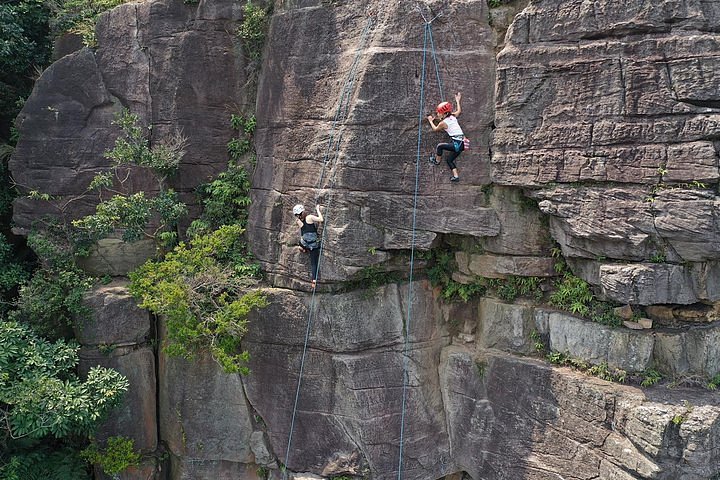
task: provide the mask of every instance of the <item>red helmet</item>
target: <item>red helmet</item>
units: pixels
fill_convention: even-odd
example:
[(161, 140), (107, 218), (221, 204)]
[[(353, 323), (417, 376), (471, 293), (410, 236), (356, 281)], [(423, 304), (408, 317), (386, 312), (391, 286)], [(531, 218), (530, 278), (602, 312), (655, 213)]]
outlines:
[(438, 114), (442, 114), (449, 113), (453, 111), (453, 105), (449, 102), (441, 102), (441, 103), (437, 105), (436, 110)]

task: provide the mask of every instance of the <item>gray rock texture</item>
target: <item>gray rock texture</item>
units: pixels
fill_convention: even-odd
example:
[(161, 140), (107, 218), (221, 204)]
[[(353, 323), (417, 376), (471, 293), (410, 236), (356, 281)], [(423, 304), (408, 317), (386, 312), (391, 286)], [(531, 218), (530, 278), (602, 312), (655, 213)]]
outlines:
[(84, 302), (92, 311), (92, 315), (75, 321), (75, 335), (79, 342), (86, 346), (109, 345), (135, 345), (144, 343), (155, 336), (149, 311), (139, 308), (127, 289), (128, 282), (124, 280), (116, 280), (111, 283), (97, 288), (86, 294)]
[[(254, 100), (248, 98), (246, 63), (235, 33), (242, 11), (242, 4), (226, 0), (187, 4), (173, 0), (154, 0), (121, 5), (100, 17), (97, 28), (98, 47), (94, 50), (84, 48), (64, 56), (43, 72), (17, 120), (21, 138), (9, 166), (22, 193), (34, 190), (52, 195), (57, 199), (51, 203), (20, 197), (15, 201), (14, 218), (16, 231), (25, 232), (45, 214), (70, 219), (92, 212), (98, 196), (86, 194), (86, 188), (95, 174), (111, 165), (103, 155), (114, 143), (120, 132), (112, 123), (115, 114), (125, 107), (139, 116), (143, 124), (152, 127), (151, 142), (170, 132), (181, 131), (188, 139), (186, 154), (177, 175), (170, 180), (171, 185), (191, 207), (195, 202), (194, 189), (227, 167), (226, 143), (234, 136), (229, 123), (230, 115), (246, 109)], [(127, 182), (133, 190), (156, 191), (156, 186), (145, 172), (137, 170)]]
[[(99, 323), (81, 325), (82, 370), (97, 364), (113, 366), (131, 378), (131, 394), (100, 434), (126, 434), (148, 454), (164, 445), (169, 458), (159, 475), (153, 464), (126, 475), (129, 480), (257, 479), (260, 465), (276, 480), (285, 462), (292, 478), (368, 477), (377, 480), (461, 479), (462, 472), (474, 480), (602, 479), (707, 480), (720, 476), (720, 405), (717, 394), (698, 388), (638, 388), (613, 384), (535, 359), (536, 332), (553, 350), (632, 371), (655, 368), (696, 385), (719, 373), (718, 324), (720, 241), (718, 236), (720, 8), (716, 2), (689, 0), (630, 1), (532, 0), (489, 11), (486, 0), (422, 1), (419, 8), (432, 22), (443, 93), (429, 64), (424, 106), (420, 107), (423, 29), (417, 1), (356, 2), (316, 0), (275, 1), (256, 99), (246, 85), (252, 73), (236, 34), (244, 2), (152, 0), (122, 5), (101, 17), (97, 32), (100, 47), (70, 52), (44, 71), (18, 120), (21, 137), (9, 166), (22, 193), (35, 190), (56, 196), (55, 205), (20, 197), (15, 203), (15, 230), (25, 232), (46, 214), (69, 220), (92, 210), (95, 199), (83, 195), (92, 176), (109, 163), (102, 156), (119, 134), (111, 119), (123, 106), (132, 109), (152, 131), (153, 140), (177, 129), (189, 138), (187, 153), (172, 184), (197, 214), (193, 189), (226, 167), (230, 114), (256, 106), (255, 165), (247, 238), (267, 275), (270, 307), (253, 313), (243, 347), (251, 352), (251, 376), (227, 375), (203, 352), (191, 360), (166, 357), (145, 340), (155, 325), (132, 305), (121, 285), (107, 286), (87, 296)], [(322, 279), (334, 289), (367, 265), (407, 271), (410, 248), (455, 247), (459, 268), (453, 278), (554, 275), (551, 250), (556, 241), (574, 272), (592, 284), (601, 298), (650, 307), (647, 314), (661, 327), (647, 330), (612, 329), (525, 302), (510, 304), (489, 298), (448, 306), (423, 276), (421, 261), (414, 281), (349, 292), (306, 294), (307, 261), (293, 247), (299, 236), (289, 209), (298, 202), (312, 207), (316, 201), (327, 207)], [(451, 185), (445, 165), (430, 167), (425, 158), (443, 135), (426, 133), (417, 145), (418, 117), (460, 89), (463, 93), (462, 125), (474, 146), (459, 159), (461, 182)], [(86, 269), (121, 276), (150, 253), (100, 246)], [(134, 189), (153, 188), (140, 170), (130, 177)], [(350, 101), (334, 123), (344, 93)], [(496, 43), (509, 25), (501, 51)], [(419, 170), (417, 205), (412, 196)]]
[[(514, 19), (497, 60), (496, 112), (491, 175), (495, 183), (532, 188), (543, 212), (550, 216), (551, 232), (567, 257), (629, 261), (647, 261), (654, 257), (680, 264), (712, 262), (718, 260), (717, 188), (719, 178), (717, 135), (719, 99), (716, 86), (718, 73), (719, 11), (714, 2), (661, 0), (651, 5), (645, 2), (593, 2), (546, 0), (532, 2)], [(660, 293), (655, 295), (647, 288), (648, 276), (624, 277), (622, 288), (637, 291), (642, 303), (675, 303), (671, 297), (679, 290), (678, 303), (717, 299), (691, 295), (695, 289), (690, 278), (668, 277), (675, 289), (656, 285)]]
[[(338, 4), (328, 9), (321, 1), (304, 2), (294, 7), (279, 3), (274, 13), (258, 99), (257, 168), (254, 176), (249, 231), (254, 252), (276, 286), (292, 285), (290, 277), (305, 277), (305, 261), (287, 246), (297, 243), (298, 234), (290, 210), (295, 203), (313, 204), (316, 198), (327, 207), (324, 280), (344, 280), (362, 267), (382, 262), (394, 253), (411, 248), (418, 127), (419, 89), (422, 66), (423, 22), (414, 2), (396, 0), (371, 4), (377, 13), (365, 38), (368, 19), (356, 4)], [(455, 91), (463, 91), (463, 113), (460, 120), (474, 146), (461, 155), (458, 165), (463, 181), (451, 185), (447, 166), (429, 167), (427, 157), (436, 144), (448, 136), (429, 134), (426, 120), (420, 151), (416, 246), (427, 250), (446, 233), (480, 237), (496, 237), (501, 229), (499, 218), (478, 186), (488, 183), (489, 142), (492, 119), (494, 37), (487, 21), (487, 6), (485, 0), (467, 0), (460, 2), (430, 2), (423, 6), (426, 15), (443, 14), (434, 22), (434, 39), (445, 99), (451, 99)], [(442, 99), (434, 73), (434, 64), (428, 64), (424, 114)], [(352, 84), (351, 101), (340, 122), (333, 123), (345, 86)], [(320, 46), (308, 56), (307, 45)], [(366, 48), (355, 55), (364, 37)], [(445, 34), (451, 26), (460, 36)], [(357, 69), (351, 70), (357, 56)]]

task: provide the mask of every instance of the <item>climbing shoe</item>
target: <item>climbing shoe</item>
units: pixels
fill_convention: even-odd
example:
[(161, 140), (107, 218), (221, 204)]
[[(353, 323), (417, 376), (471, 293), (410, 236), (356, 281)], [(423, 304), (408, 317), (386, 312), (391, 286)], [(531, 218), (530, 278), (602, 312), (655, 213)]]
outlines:
[(441, 163), (436, 160), (436, 155), (433, 153), (431, 153), (428, 160), (430, 164), (434, 165), (438, 165)]
[(457, 176), (451, 176), (450, 179), (451, 182), (457, 182), (459, 181), (459, 177)]

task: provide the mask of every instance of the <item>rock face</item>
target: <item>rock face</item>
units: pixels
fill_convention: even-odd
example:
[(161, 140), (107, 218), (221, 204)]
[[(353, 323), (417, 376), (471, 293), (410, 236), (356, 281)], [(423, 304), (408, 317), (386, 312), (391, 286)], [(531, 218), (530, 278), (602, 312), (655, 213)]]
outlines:
[[(20, 197), (15, 201), (14, 218), (16, 231), (25, 232), (45, 214), (68, 219), (76, 218), (93, 210), (98, 196), (87, 194), (86, 189), (94, 175), (111, 164), (102, 155), (112, 147), (120, 131), (112, 123), (115, 114), (125, 108), (138, 115), (144, 125), (151, 126), (151, 142), (169, 132), (180, 131), (188, 138), (187, 152), (177, 174), (169, 183), (191, 207), (195, 202), (194, 189), (227, 167), (226, 144), (233, 136), (229, 121), (230, 115), (246, 108), (253, 100), (247, 98), (245, 62), (234, 32), (242, 15), (242, 4), (228, 0), (205, 1), (192, 5), (170, 0), (124, 4), (102, 16), (97, 27), (98, 48), (94, 51), (84, 48), (64, 56), (43, 72), (17, 120), (21, 137), (10, 163), (14, 179), (23, 193), (32, 190), (50, 194), (57, 199), (51, 203)], [(134, 190), (154, 191), (157, 187), (143, 171), (137, 171), (129, 182)]]
[[(609, 262), (645, 261), (656, 258), (676, 264), (697, 263), (699, 267), (719, 259), (718, 196), (714, 187), (719, 177), (716, 133), (719, 120), (716, 81), (719, 70), (718, 55), (720, 12), (714, 3), (688, 1), (628, 2), (547, 1), (532, 2), (515, 20), (508, 33), (505, 49), (498, 55), (496, 126), (493, 145), (493, 180), (498, 183), (533, 188), (543, 211), (551, 216), (551, 230), (566, 256)], [(699, 295), (691, 277), (655, 273), (652, 281), (647, 275), (623, 277), (622, 284), (636, 293), (633, 303), (688, 303), (717, 300), (715, 291)], [(618, 294), (610, 278), (587, 279), (609, 291), (610, 297), (628, 299), (628, 294)], [(669, 280), (675, 289), (660, 285)]]
[[(395, 0), (373, 5), (377, 16), (368, 17), (354, 4), (327, 7), (319, 0), (292, 7), (279, 6), (275, 10), (258, 99), (257, 155), (258, 165), (254, 178), (249, 230), (254, 252), (277, 286), (291, 285), (290, 277), (305, 277), (305, 267), (299, 265), (295, 251), (286, 246), (297, 243), (298, 232), (290, 210), (295, 203), (313, 204), (317, 198), (327, 209), (324, 280), (345, 280), (361, 268), (387, 260), (391, 254), (411, 248), (413, 193), (415, 185), (420, 77), (422, 73), (423, 20), (414, 3)], [(462, 154), (458, 165), (463, 179), (458, 185), (450, 184), (447, 166), (430, 167), (426, 159), (436, 143), (446, 140), (439, 134), (428, 134), (427, 122), (423, 125), (424, 137), (420, 150), (416, 245), (426, 250), (443, 235), (451, 233), (476, 237), (496, 237), (501, 229), (497, 213), (490, 206), (485, 195), (477, 187), (488, 182), (488, 145), (492, 120), (493, 60), (494, 41), (487, 20), (487, 6), (485, 0), (467, 0), (453, 3), (430, 2), (423, 14), (438, 17), (433, 25), (444, 98), (439, 90), (432, 63), (428, 65), (423, 117), (443, 99), (451, 100), (455, 91), (463, 91), (461, 124), (473, 142), (472, 149)], [(351, 86), (351, 97), (342, 121), (333, 122), (345, 89)], [(451, 23), (453, 30), (465, 32), (462, 37), (446, 34)], [(307, 45), (319, 46), (308, 56)], [(277, 226), (281, 235), (267, 225)]]
[[(253, 314), (243, 347), (251, 351), (251, 376), (228, 376), (205, 354), (190, 361), (159, 355), (148, 340), (156, 330), (149, 317), (133, 305), (122, 284), (109, 285), (87, 297), (99, 323), (82, 325), (83, 370), (97, 363), (117, 368), (131, 379), (131, 396), (100, 433), (130, 435), (145, 453), (168, 457), (161, 470), (153, 462), (123, 478), (165, 480), (282, 478), (282, 467), (296, 480), (340, 477), (421, 480), (611, 479), (706, 480), (720, 477), (720, 401), (715, 393), (698, 388), (639, 388), (608, 383), (537, 359), (537, 343), (583, 360), (635, 372), (656, 369), (679, 383), (700, 384), (720, 374), (719, 313), (718, 165), (720, 8), (713, 2), (689, 0), (629, 1), (531, 0), (489, 11), (486, 0), (424, 1), (368, 2), (370, 17), (355, 1), (276, 1), (257, 95), (256, 165), (248, 230), (249, 246), (268, 274), (270, 307)], [(175, 187), (192, 204), (192, 190), (227, 165), (228, 115), (255, 101), (245, 87), (247, 65), (234, 32), (242, 16), (242, 2), (151, 0), (121, 6), (103, 16), (98, 27), (99, 49), (70, 52), (45, 71), (19, 118), (21, 138), (10, 166), (19, 187), (57, 195), (61, 212), (26, 198), (17, 199), (14, 217), (18, 230), (25, 231), (45, 213), (73, 218), (92, 209), (94, 200), (83, 196), (91, 177), (108, 163), (101, 156), (119, 134), (110, 121), (122, 106), (137, 112), (155, 136), (180, 128), (190, 141)], [(598, 297), (647, 308), (656, 330), (613, 329), (524, 301), (510, 304), (488, 297), (449, 306), (423, 276), (421, 261), (415, 281), (341, 293), (307, 294), (306, 261), (292, 247), (299, 236), (289, 209), (298, 202), (310, 207), (317, 201), (326, 207), (322, 281), (333, 290), (366, 266), (407, 271), (409, 249), (453, 248), (458, 268), (452, 278), (470, 284), (476, 277), (555, 276), (556, 241), (573, 272), (593, 285)], [(425, 158), (442, 136), (424, 126), (418, 147), (418, 122), (439, 101), (463, 91), (462, 125), (474, 146), (460, 157), (461, 182), (451, 185), (445, 166), (430, 167)], [(87, 270), (121, 276), (149, 252), (130, 253), (107, 242)], [(423, 13), (433, 19), (433, 42), (444, 92), (439, 91), (430, 49), (423, 81)], [(516, 11), (502, 47), (495, 40)], [(132, 181), (138, 190), (150, 186), (140, 173)]]

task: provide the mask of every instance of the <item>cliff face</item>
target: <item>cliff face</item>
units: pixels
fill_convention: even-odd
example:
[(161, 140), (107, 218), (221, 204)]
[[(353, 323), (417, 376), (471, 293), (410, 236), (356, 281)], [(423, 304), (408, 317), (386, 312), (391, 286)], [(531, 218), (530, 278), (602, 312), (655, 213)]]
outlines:
[[(409, 249), (412, 232), (412, 193), (414, 188), (423, 40), (423, 21), (414, 1), (371, 3), (375, 16), (367, 17), (357, 5), (341, 4), (330, 7), (318, 1), (291, 8), (276, 8), (258, 97), (257, 168), (253, 182), (253, 199), (249, 231), (254, 241), (254, 252), (276, 285), (291, 285), (296, 277), (306, 278), (304, 260), (286, 245), (297, 243), (290, 210), (296, 202), (311, 205), (317, 200), (331, 208), (328, 212), (326, 252), (323, 274), (325, 280), (344, 280), (363, 267), (388, 260), (392, 254)], [(421, 167), (417, 246), (426, 250), (444, 233), (494, 238), (500, 231), (499, 220), (478, 187), (488, 183), (488, 143), (492, 121), (494, 72), (493, 43), (484, 0), (458, 2), (454, 7), (433, 1), (422, 13), (429, 15), (443, 14), (434, 22), (434, 36), (445, 97), (450, 100), (457, 90), (464, 90), (463, 125), (474, 146), (460, 164), (463, 182), (451, 185), (445, 165), (430, 170), (426, 159), (441, 135), (426, 136), (420, 152)], [(428, 63), (425, 116), (441, 99), (432, 63)], [(351, 96), (338, 121), (334, 120), (346, 88)], [(283, 226), (280, 236), (267, 225)], [(428, 62), (432, 60), (428, 43)]]
[[(153, 353), (154, 322), (130, 305), (120, 283), (94, 293), (88, 300), (97, 312), (97, 330), (83, 335), (85, 368), (99, 361), (133, 375), (132, 395), (104, 432), (131, 435), (145, 452), (168, 451), (162, 470), (152, 460), (124, 478), (225, 479), (281, 478), (280, 463), (297, 479), (346, 475), (382, 479), (424, 479), (658, 479), (709, 480), (720, 475), (720, 402), (714, 393), (686, 386), (720, 373), (718, 310), (718, 141), (720, 6), (702, 1), (594, 2), (543, 0), (488, 10), (485, 0), (423, 1), (368, 2), (372, 16), (354, 1), (276, 1), (257, 96), (256, 165), (247, 239), (268, 275), (271, 306), (253, 315), (245, 346), (251, 352), (251, 376), (225, 376), (209, 357), (190, 362)], [(158, 133), (182, 127), (190, 145), (175, 186), (190, 201), (193, 188), (227, 165), (228, 114), (247, 103), (245, 61), (233, 33), (243, 13), (236, 1), (151, 1), (118, 7), (100, 20), (97, 51), (85, 49), (62, 58), (44, 73), (20, 117), (21, 139), (10, 166), (20, 186), (67, 197), (82, 193), (117, 134), (111, 123), (113, 113), (128, 106)], [(596, 286), (601, 297), (645, 308), (659, 328), (639, 331), (604, 326), (527, 302), (507, 303), (491, 298), (447, 305), (425, 279), (344, 293), (308, 295), (307, 262), (293, 247), (298, 233), (289, 210), (296, 203), (327, 205), (321, 289), (333, 290), (367, 265), (407, 272), (411, 245), (423, 39), (422, 13), (430, 18), (445, 97), (463, 91), (461, 123), (473, 146), (458, 161), (462, 181), (452, 185), (445, 166), (430, 167), (425, 158), (442, 136), (424, 131), (420, 148), (416, 248), (454, 247), (460, 283), (482, 277), (555, 276), (551, 248), (556, 241), (574, 272)], [(657, 367), (681, 386), (643, 389), (607, 382), (532, 358), (539, 337), (547, 348), (596, 364), (638, 372)], [(43, 212), (43, 206), (22, 198), (15, 206), (17, 228), (28, 228)], [(442, 98), (429, 56), (424, 113)], [(79, 216), (93, 204), (73, 201), (67, 215)], [(501, 50), (496, 42), (506, 19), (513, 19)], [(109, 357), (98, 354), (103, 344), (119, 345)], [(309, 347), (300, 373), (305, 336)]]
[(717, 29), (720, 11), (715, 3), (661, 1), (652, 5), (642, 2), (618, 3), (534, 2), (517, 17), (508, 35), (506, 48), (498, 55), (496, 132), (494, 137), (493, 180), (500, 184), (532, 188), (543, 212), (549, 215), (552, 234), (583, 277), (614, 301), (636, 304), (687, 304), (718, 301), (718, 177), (718, 80), (719, 69)]

